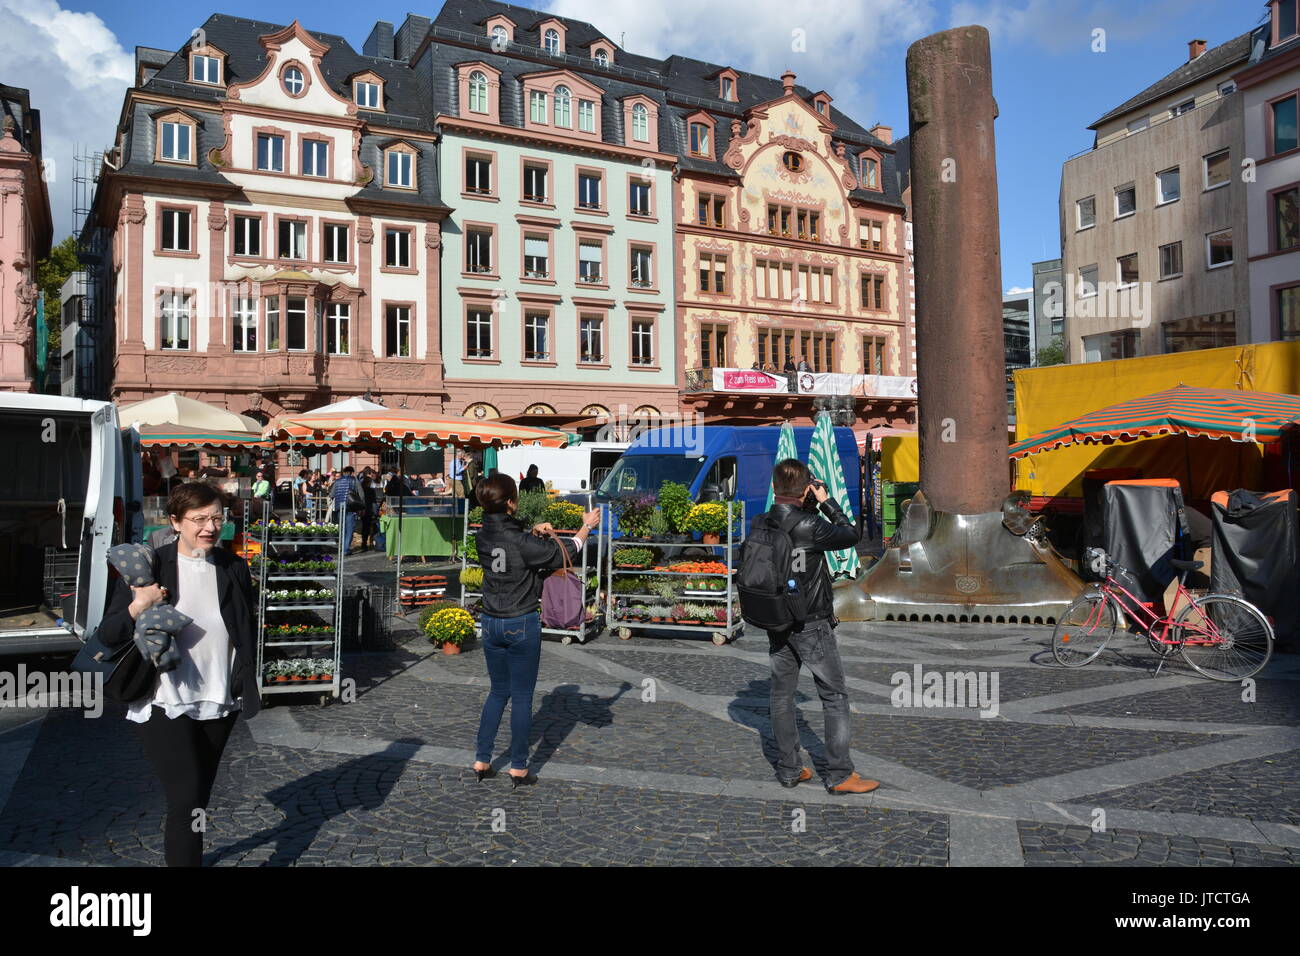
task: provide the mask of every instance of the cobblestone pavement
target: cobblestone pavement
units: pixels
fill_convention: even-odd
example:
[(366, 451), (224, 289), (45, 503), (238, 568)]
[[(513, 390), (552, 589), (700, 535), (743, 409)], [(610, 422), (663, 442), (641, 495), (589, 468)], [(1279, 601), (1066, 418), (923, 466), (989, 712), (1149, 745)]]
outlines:
[[(721, 649), (703, 641), (638, 636), (626, 642), (607, 635), (583, 647), (545, 643), (534, 709), (533, 763), (541, 784), (513, 792), (503, 775), (480, 783), (467, 768), (487, 681), (479, 648), (449, 658), (414, 640), (392, 652), (346, 654), (343, 674), (356, 682), (355, 702), (276, 704), (235, 730), (214, 791), (206, 862), (217, 865), (470, 864), (1207, 865), (1295, 865), (1300, 857), (1300, 659), (1279, 655), (1252, 688), (1208, 682), (1173, 660), (1157, 675), (1154, 656), (1135, 640), (1080, 670), (1061, 670), (1051, 659), (1048, 627), (893, 623), (843, 626), (838, 631), (852, 704), (854, 765), (883, 785), (866, 797), (833, 797), (815, 782), (787, 791), (773, 779), (765, 638), (747, 636)], [(102, 720), (86, 719), (76, 710), (0, 712), (0, 864), (161, 864), (162, 793), (120, 708), (108, 707)], [(894, 706), (895, 675), (922, 672), (971, 672), (998, 680), (997, 708)], [(798, 687), (799, 724), (811, 766), (823, 767), (821, 710), (815, 683), (805, 675)], [(508, 713), (497, 746), (507, 744)]]

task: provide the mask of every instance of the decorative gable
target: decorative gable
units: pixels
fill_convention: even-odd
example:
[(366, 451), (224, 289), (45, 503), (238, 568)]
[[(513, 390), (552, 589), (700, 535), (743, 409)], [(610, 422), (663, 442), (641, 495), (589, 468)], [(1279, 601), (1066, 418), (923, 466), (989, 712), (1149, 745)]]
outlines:
[(313, 37), (296, 20), (282, 30), (259, 37), (266, 60), (262, 73), (250, 81), (231, 85), (227, 90), (228, 98), (246, 105), (340, 117), (356, 115), (357, 105), (333, 90), (322, 72), (321, 57), (330, 49), (327, 45)]

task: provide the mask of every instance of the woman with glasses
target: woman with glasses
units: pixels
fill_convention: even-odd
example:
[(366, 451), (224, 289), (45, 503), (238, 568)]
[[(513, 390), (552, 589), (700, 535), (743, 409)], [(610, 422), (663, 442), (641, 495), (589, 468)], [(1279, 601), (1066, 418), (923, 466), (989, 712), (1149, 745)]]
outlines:
[(223, 521), (224, 495), (201, 481), (179, 485), (168, 500), (168, 516), (178, 538), (153, 552), (153, 585), (130, 588), (120, 576), (115, 578), (99, 632), (106, 645), (117, 646), (134, 639), (135, 619), (148, 608), (167, 602), (191, 619), (175, 641), (180, 661), (174, 668), (158, 673), (151, 692), (129, 704), (127, 719), (135, 724), (144, 749), (162, 785), (167, 800), (164, 847), (167, 866), (200, 866), (203, 846), (203, 829), (194, 824), (204, 816), (225, 744), (240, 713), (247, 719), (260, 710), (260, 694), (255, 672), (256, 650), (255, 607), (250, 570), (244, 560), (219, 546)]

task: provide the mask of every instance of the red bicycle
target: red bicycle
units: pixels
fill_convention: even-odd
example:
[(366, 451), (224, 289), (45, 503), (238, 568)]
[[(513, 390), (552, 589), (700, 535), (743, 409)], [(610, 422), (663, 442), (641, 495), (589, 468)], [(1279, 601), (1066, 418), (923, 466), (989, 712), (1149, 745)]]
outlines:
[(1174, 569), (1180, 571), (1174, 615), (1160, 614), (1148, 607), (1115, 579), (1114, 571), (1126, 571), (1100, 549), (1088, 549), (1093, 569), (1105, 577), (1076, 598), (1060, 618), (1052, 637), (1052, 649), (1056, 661), (1067, 668), (1086, 665), (1097, 657), (1120, 628), (1126, 615), (1163, 663), (1176, 649), (1196, 672), (1218, 681), (1239, 681), (1260, 672), (1272, 655), (1274, 630), (1260, 609), (1237, 595), (1213, 593), (1197, 596), (1185, 588), (1186, 574), (1203, 566), (1199, 561), (1170, 560)]

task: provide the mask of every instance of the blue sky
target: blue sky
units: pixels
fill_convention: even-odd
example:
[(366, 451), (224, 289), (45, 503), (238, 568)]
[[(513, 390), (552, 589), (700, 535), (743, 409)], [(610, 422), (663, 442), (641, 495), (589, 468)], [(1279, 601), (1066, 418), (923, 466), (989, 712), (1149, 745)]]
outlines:
[[(659, 56), (677, 52), (776, 76), (788, 65), (809, 88), (827, 88), (839, 106), (867, 127), (878, 121), (906, 134), (907, 106), (904, 67), (907, 45), (926, 33), (965, 23), (985, 23), (992, 34), (995, 93), (1000, 109), (997, 134), (1004, 289), (1030, 284), (1030, 262), (1059, 255), (1057, 204), (1062, 161), (1091, 144), (1090, 122), (1186, 61), (1188, 39), (1205, 38), (1211, 47), (1250, 30), (1265, 14), (1262, 0), (1222, 3), (1150, 0), (708, 0), (521, 0), (521, 4), (587, 20), (634, 52)], [(307, 27), (340, 34), (359, 50), (376, 18), (400, 24), (408, 10), (433, 17), (442, 0), (421, 4), (223, 0), (195, 3), (179, 0), (0, 0), (0, 82), (32, 88), (34, 104), (42, 108), (48, 151), (70, 168), (71, 140), (109, 141), (118, 113), (125, 78), (134, 45), (176, 48), (214, 11), (285, 24), (298, 16)], [(58, 236), (70, 228), (71, 174), (52, 184)], [(101, 63), (100, 76), (68, 75), (68, 64)], [(1093, 52), (1094, 30), (1104, 30), (1105, 52)]]

